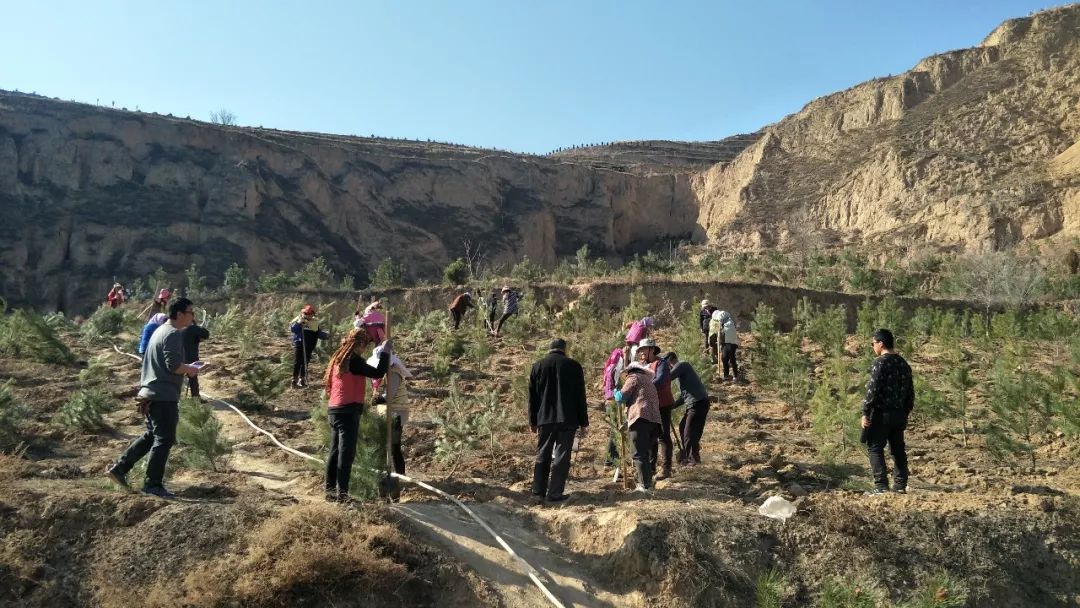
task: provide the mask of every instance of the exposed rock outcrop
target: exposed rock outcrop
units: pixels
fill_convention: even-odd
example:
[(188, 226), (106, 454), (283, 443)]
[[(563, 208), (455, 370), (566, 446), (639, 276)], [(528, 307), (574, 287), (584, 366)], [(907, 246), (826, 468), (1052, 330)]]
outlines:
[(804, 109), (765, 129), (762, 138), (727, 165), (709, 169), (696, 177), (693, 186), (701, 201), (700, 224), (710, 240), (740, 247), (769, 247), (808, 241), (826, 244), (881, 237), (905, 245), (924, 243), (963, 249), (1007, 248), (1023, 241), (1077, 233), (1077, 173), (1066, 153), (1080, 138), (1080, 4), (1002, 23), (979, 47), (930, 56), (904, 74), (877, 79), (810, 102)]
[(235, 260), (255, 272), (291, 270), (320, 254), (339, 272), (362, 278), (387, 255), (405, 264), (412, 275), (431, 277), (461, 252), (465, 238), (481, 245), (491, 261), (513, 263), (525, 255), (547, 265), (587, 244), (594, 254), (619, 258), (676, 238), (746, 249), (831, 245), (870, 239), (969, 250), (1007, 248), (1026, 241), (1080, 235), (1080, 4), (1002, 23), (979, 47), (930, 56), (904, 74), (873, 80), (813, 101), (800, 111), (756, 133), (712, 142), (627, 142), (569, 150), (541, 157), (443, 144), (232, 127), (0, 92), (0, 274), (0, 293), (11, 301), (72, 310), (100, 301), (111, 279), (145, 275), (160, 265), (176, 276), (192, 262), (214, 277)]
[(697, 210), (687, 173), (635, 175), (558, 160), (437, 144), (226, 127), (163, 116), (126, 112), (23, 95), (0, 93), (0, 205), (7, 219), (0, 228), (0, 293), (14, 302), (76, 309), (98, 300), (112, 277), (144, 276), (160, 265), (175, 275), (194, 262), (209, 276), (219, 276), (234, 260), (256, 272), (294, 269), (320, 254), (338, 271), (361, 278), (385, 257), (392, 256), (416, 276), (432, 276), (461, 251), (464, 238), (482, 246), (492, 261), (513, 263), (525, 255), (546, 265), (588, 243), (594, 254), (620, 256), (668, 239), (689, 238), (696, 228)]

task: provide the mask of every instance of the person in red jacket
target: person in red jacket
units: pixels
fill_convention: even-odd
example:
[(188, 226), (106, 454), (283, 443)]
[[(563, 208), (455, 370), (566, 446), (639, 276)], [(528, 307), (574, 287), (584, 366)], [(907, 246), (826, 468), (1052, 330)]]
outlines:
[(115, 283), (107, 296), (106, 300), (110, 308), (116, 308), (125, 302), (126, 298), (122, 284), (119, 283)]
[(330, 428), (330, 449), (326, 462), (325, 490), (327, 500), (333, 502), (348, 500), (352, 464), (355, 458), (360, 419), (365, 399), (366, 378), (382, 378), (388, 370), (393, 347), (389, 341), (383, 343), (377, 367), (372, 367), (366, 363), (362, 353), (370, 341), (365, 329), (354, 329), (345, 337), (327, 365), (325, 373), (325, 391), (328, 397), (328, 420)]

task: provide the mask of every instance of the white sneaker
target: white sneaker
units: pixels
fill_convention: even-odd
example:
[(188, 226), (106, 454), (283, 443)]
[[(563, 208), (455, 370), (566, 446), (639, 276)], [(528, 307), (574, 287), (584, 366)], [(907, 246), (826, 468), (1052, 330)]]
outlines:
[(639, 493), (648, 493), (648, 491), (643, 485), (639, 484), (637, 484), (633, 491)]

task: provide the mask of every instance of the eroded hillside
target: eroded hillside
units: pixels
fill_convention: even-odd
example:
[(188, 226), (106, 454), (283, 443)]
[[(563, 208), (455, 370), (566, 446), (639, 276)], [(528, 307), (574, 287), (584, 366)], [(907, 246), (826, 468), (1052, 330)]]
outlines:
[(1080, 177), (1074, 159), (1080, 128), (1080, 4), (1005, 22), (976, 47), (927, 57), (906, 73), (877, 79), (813, 101), (802, 110), (765, 129), (762, 137), (729, 165), (713, 167), (695, 178), (695, 189), (701, 200), (700, 224), (711, 241), (748, 248), (800, 243), (829, 244), (884, 236), (904, 244), (924, 242), (967, 249), (1008, 248), (1018, 243), (1060, 235), (1076, 235), (1080, 216)]

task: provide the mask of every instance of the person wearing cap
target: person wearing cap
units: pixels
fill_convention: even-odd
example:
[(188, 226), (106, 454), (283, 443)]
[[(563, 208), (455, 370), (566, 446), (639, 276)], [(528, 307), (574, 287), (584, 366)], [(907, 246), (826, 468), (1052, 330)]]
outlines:
[(653, 447), (652, 461), (655, 468), (660, 443), (663, 445), (663, 460), (660, 473), (655, 476), (655, 480), (663, 480), (669, 478), (672, 473), (672, 464), (674, 448), (671, 431), (671, 415), (674, 404), (674, 399), (671, 388), (671, 382), (670, 369), (667, 362), (659, 357), (660, 349), (653, 339), (647, 338), (638, 343), (638, 360), (645, 364), (653, 373), (653, 384), (657, 389), (661, 428), (657, 444)]
[(501, 291), (503, 310), (503, 314), (497, 321), (494, 332), (495, 337), (499, 337), (504, 323), (513, 315), (518, 312), (519, 302), (522, 296), (521, 292), (508, 286), (503, 286)]
[(704, 347), (705, 352), (709, 350), (710, 323), (712, 314), (718, 309), (712, 305), (708, 299), (703, 299), (700, 304), (701, 308), (699, 312), (699, 326), (703, 335)]
[(167, 288), (161, 288), (152, 303), (151, 308), (157, 308), (156, 313), (167, 314), (169, 306), (169, 301), (171, 297), (171, 291)]
[(740, 343), (737, 328), (734, 320), (728, 312), (719, 310), (719, 320), (720, 326), (718, 337), (725, 381), (734, 381), (739, 379), (737, 356), (737, 350)]
[(678, 460), (680, 465), (695, 466), (701, 462), (700, 451), (700, 442), (710, 405), (709, 395), (700, 378), (689, 362), (680, 362), (675, 352), (668, 352), (663, 358), (671, 367), (671, 380), (679, 382), (680, 395), (675, 402), (675, 407), (686, 405), (685, 410), (679, 426), (683, 444)]
[(589, 425), (583, 369), (579, 363), (566, 355), (567, 343), (558, 337), (551, 342), (546, 356), (533, 365), (529, 381), (529, 423), (531, 431), (537, 435), (537, 454), (533, 471), (532, 494), (553, 503), (566, 500), (565, 485), (569, 474), (571, 453), (575, 435), (580, 427), (583, 432)]
[(115, 308), (124, 303), (126, 299), (126, 295), (124, 291), (123, 285), (119, 283), (115, 283), (107, 295), (106, 300), (110, 308)]
[(329, 339), (329, 334), (321, 328), (320, 323), (316, 318), (317, 309), (309, 304), (303, 307), (299, 315), (292, 321), (290, 328), (294, 350), (294, 360), (292, 386), (298, 388), (306, 387), (307, 367), (319, 339)]
[(472, 298), (471, 293), (467, 291), (456, 296), (448, 307), (453, 323), (453, 329), (458, 329), (461, 321), (469, 308), (475, 307)]
[(656, 388), (652, 382), (653, 372), (643, 362), (632, 362), (624, 369), (621, 389), (615, 392), (615, 399), (626, 407), (626, 416), (637, 484), (636, 491), (646, 491), (653, 488), (653, 474), (655, 470), (655, 461), (656, 445), (661, 426), (661, 415), (659, 409), (659, 399)]
[(888, 476), (884, 456), (884, 449), (887, 443), (894, 463), (894, 492), (905, 493), (909, 475), (904, 434), (908, 419), (914, 405), (914, 388), (911, 367), (894, 349), (894, 335), (887, 329), (878, 329), (873, 336), (872, 346), (877, 357), (873, 363), (862, 408), (861, 424), (876, 488), (870, 493), (879, 494), (889, 491)]
[(168, 319), (168, 315), (163, 313), (155, 313), (145, 325), (142, 331), (139, 343), (137, 347), (137, 353), (141, 355), (145, 353), (152, 336), (158, 328), (164, 324)]

